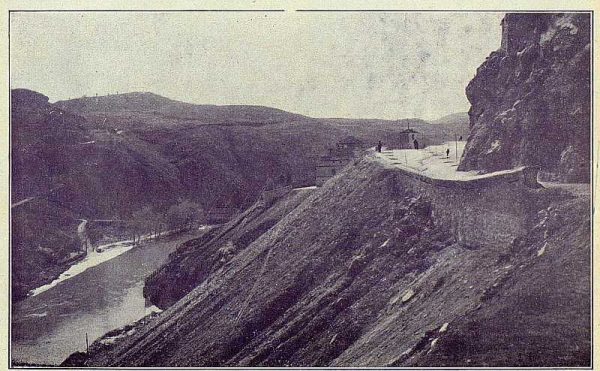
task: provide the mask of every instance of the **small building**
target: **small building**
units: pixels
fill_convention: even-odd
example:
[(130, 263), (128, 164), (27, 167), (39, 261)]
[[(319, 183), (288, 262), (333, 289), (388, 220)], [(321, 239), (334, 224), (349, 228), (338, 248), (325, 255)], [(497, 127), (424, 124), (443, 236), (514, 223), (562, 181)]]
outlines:
[(423, 144), (422, 137), (421, 133), (413, 129), (412, 130), (409, 125), (408, 128), (404, 130), (399, 133), (398, 149), (415, 149), (424, 148)]
[(356, 138), (352, 136), (348, 136), (336, 143), (336, 148), (340, 151), (346, 151), (350, 153), (354, 151), (363, 147), (364, 143)]
[(329, 155), (325, 155), (320, 157), (318, 162), (316, 166), (316, 178), (315, 183), (317, 186), (321, 186), (330, 178), (336, 175), (348, 162), (350, 158), (343, 158)]
[(264, 190), (259, 197), (259, 201), (266, 205), (270, 205), (276, 200), (286, 195), (291, 192), (292, 188), (290, 184), (281, 186), (268, 190)]
[(354, 137), (350, 136), (337, 142), (335, 148), (329, 148), (327, 154), (322, 156), (318, 159), (315, 172), (316, 174), (315, 184), (318, 186), (322, 186), (328, 179), (334, 176), (351, 160), (357, 157), (364, 146), (363, 142)]

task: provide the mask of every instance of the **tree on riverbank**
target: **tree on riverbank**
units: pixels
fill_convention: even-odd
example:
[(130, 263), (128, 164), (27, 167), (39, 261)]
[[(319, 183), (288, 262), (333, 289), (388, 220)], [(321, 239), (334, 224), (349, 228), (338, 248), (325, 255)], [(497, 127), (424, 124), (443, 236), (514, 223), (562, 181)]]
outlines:
[(155, 237), (159, 237), (164, 230), (164, 216), (160, 213), (154, 211), (152, 207), (146, 206), (141, 209), (134, 212), (131, 218), (131, 227), (133, 235), (133, 239), (134, 243), (139, 243), (141, 239), (141, 235), (144, 233), (149, 233)]
[(183, 200), (178, 203), (170, 207), (166, 212), (156, 211), (150, 206), (146, 206), (134, 212), (131, 217), (130, 226), (133, 236), (133, 240), (136, 244), (140, 242), (142, 234), (149, 233), (155, 238), (159, 238), (166, 230), (177, 231), (189, 230), (196, 226), (201, 225), (205, 220), (205, 213), (202, 207), (197, 203), (187, 200)]

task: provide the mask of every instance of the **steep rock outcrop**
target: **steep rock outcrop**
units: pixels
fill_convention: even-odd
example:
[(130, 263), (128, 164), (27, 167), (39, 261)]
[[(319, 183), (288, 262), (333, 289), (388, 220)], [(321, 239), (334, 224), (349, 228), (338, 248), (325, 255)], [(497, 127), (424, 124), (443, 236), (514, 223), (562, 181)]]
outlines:
[(469, 112), (471, 133), (458, 170), (479, 170), (488, 172), (506, 169), (521, 165), (540, 165), (549, 179), (571, 182), (589, 181), (590, 99), (590, 14), (565, 14), (507, 14), (502, 23), (503, 31), (501, 48), (491, 54), (478, 69), (476, 75), (466, 88), (467, 96), (472, 105)]

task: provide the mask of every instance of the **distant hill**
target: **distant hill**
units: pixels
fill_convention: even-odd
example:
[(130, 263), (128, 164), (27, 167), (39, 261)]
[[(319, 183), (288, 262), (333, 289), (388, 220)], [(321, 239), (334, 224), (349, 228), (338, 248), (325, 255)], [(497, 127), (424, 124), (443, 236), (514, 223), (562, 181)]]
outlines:
[(162, 109), (160, 108), (179, 102), (148, 92), (136, 92), (130, 93), (90, 97), (86, 96), (68, 100), (58, 101), (53, 104), (65, 110), (84, 112), (99, 111), (124, 111), (131, 110), (140, 111)]
[(469, 125), (469, 117), (467, 112), (458, 112), (460, 113), (455, 113), (447, 115), (435, 120), (429, 122), (433, 124), (438, 125), (442, 124), (443, 125)]
[(125, 112), (149, 113), (155, 115), (183, 120), (194, 120), (198, 122), (209, 124), (266, 124), (307, 119), (307, 117), (273, 108), (259, 106), (237, 105), (197, 105), (173, 100), (148, 92), (129, 93), (92, 97), (87, 97), (55, 102), (56, 106), (72, 112), (87, 113), (101, 113), (108, 112), (112, 113)]

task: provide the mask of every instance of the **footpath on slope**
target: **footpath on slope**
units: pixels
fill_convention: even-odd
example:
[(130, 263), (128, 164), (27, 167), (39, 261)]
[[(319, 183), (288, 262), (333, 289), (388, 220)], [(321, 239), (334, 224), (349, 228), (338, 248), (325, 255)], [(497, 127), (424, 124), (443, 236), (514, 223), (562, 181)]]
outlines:
[[(431, 178), (452, 180), (467, 179), (471, 179), (479, 175), (476, 171), (463, 172), (457, 170), (466, 142), (464, 141), (448, 142), (441, 145), (430, 146), (423, 149), (388, 149), (384, 150), (380, 153), (375, 153), (378, 160), (382, 161), (385, 165), (424, 175)], [(448, 149), (450, 150), (449, 155), (445, 155)]]
[(499, 181), (511, 183), (522, 182), (526, 188), (540, 188), (540, 184), (537, 179), (539, 170), (538, 166), (521, 166), (516, 168), (481, 174), (476, 171), (457, 171), (466, 142), (462, 141), (456, 142), (447, 142), (441, 145), (431, 146), (420, 150), (412, 149), (406, 149), (386, 150), (380, 153), (375, 152), (374, 159), (388, 168), (397, 169), (421, 181), (449, 187), (461, 187), (476, 188), (487, 187)]

